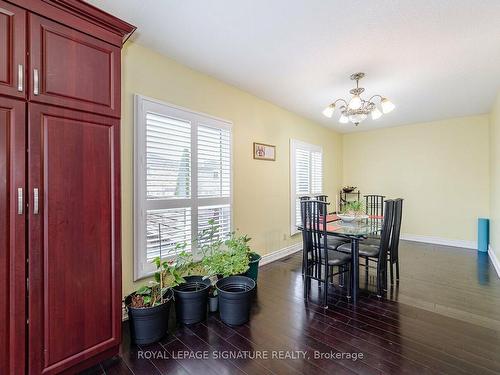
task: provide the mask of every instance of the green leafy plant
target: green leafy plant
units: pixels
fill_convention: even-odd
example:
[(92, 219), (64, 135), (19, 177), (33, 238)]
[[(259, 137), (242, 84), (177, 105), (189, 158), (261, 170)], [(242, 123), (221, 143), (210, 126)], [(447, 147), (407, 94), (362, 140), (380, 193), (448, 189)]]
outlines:
[(249, 267), (249, 261), (248, 254), (245, 252), (238, 251), (227, 249), (229, 250), (214, 253), (207, 257), (203, 258), (202, 262), (209, 276), (220, 275), (224, 277), (243, 273), (247, 271)]
[(250, 249), (248, 245), (250, 238), (246, 236), (237, 236), (235, 232), (231, 233), (230, 237), (226, 240), (222, 239), (220, 235), (219, 226), (215, 224), (214, 220), (209, 220), (209, 227), (200, 233), (198, 241), (200, 249), (203, 255), (201, 262), (206, 273), (206, 277), (210, 279), (212, 284), (211, 295), (216, 295), (216, 290), (214, 286), (217, 281), (218, 276), (226, 277), (243, 273), (247, 271), (249, 267), (249, 255)]
[(179, 254), (172, 260), (162, 260), (157, 256), (153, 261), (157, 269), (152, 280), (146, 285), (140, 287), (132, 296), (130, 306), (136, 308), (145, 308), (158, 306), (165, 302), (163, 296), (168, 289), (185, 282), (183, 276), (187, 269), (192, 263), (192, 255), (185, 250), (187, 243), (178, 243), (175, 247), (175, 252)]
[(352, 201), (346, 203), (341, 211), (342, 211), (342, 214), (354, 216), (358, 216), (363, 215), (365, 214), (365, 210), (364, 205), (362, 202), (358, 201)]
[(252, 251), (251, 250), (248, 244), (251, 239), (246, 235), (239, 235), (241, 236), (236, 235), (236, 232), (232, 232), (229, 239), (225, 241), (225, 245), (226, 245), (228, 249), (237, 252), (243, 252), (248, 254)]

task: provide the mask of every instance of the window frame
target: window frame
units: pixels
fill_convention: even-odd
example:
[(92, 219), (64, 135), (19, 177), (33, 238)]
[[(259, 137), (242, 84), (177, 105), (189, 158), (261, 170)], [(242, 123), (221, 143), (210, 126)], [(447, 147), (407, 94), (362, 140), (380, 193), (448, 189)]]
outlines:
[[(314, 193), (314, 195), (320, 195), (324, 194), (324, 158), (323, 149), (321, 146), (312, 144), (295, 139), (290, 139), (290, 235), (292, 236), (299, 233), (296, 224), (296, 202), (297, 198), (296, 187), (296, 150), (299, 149), (306, 150), (310, 152), (319, 152), (321, 155), (321, 174), (322, 178), (321, 183), (321, 193)], [(312, 164), (311, 157), (309, 161), (310, 179), (310, 183), (309, 190), (312, 186)], [(309, 192), (309, 195), (313, 194)]]
[[(134, 281), (151, 276), (155, 269), (154, 265), (147, 261), (146, 226), (148, 209), (176, 208), (191, 207), (191, 235), (192, 239), (196, 236), (198, 224), (198, 207), (229, 204), (230, 208), (230, 231), (233, 231), (233, 162), (233, 140), (232, 123), (226, 120), (141, 95), (135, 93), (134, 98), (134, 188), (133, 196), (134, 238)], [(146, 114), (148, 113), (155, 113), (184, 121), (189, 121), (191, 125), (191, 193), (189, 198), (181, 198), (158, 200), (147, 200), (146, 175), (147, 168), (146, 151)], [(197, 148), (198, 128), (199, 123), (206, 126), (228, 130), (230, 139), (230, 181), (229, 198), (224, 197), (198, 198), (198, 152)], [(162, 206), (162, 201), (168, 201), (168, 207)], [(195, 248), (192, 255), (197, 256)]]

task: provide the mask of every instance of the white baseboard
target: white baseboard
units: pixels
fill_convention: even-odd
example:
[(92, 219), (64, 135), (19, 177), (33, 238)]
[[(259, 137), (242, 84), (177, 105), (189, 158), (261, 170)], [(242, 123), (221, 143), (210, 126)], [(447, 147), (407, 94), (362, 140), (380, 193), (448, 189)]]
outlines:
[(469, 249), (477, 249), (477, 245), (475, 241), (462, 240), (458, 240), (445, 238), (428, 236), (411, 234), (401, 234), (400, 239), (405, 240), (419, 242), (434, 244), (448, 246), (464, 248)]
[(262, 266), (288, 256), (292, 254), (301, 250), (302, 248), (302, 242), (299, 242), (299, 243), (291, 245), (282, 249), (278, 250), (262, 256), (262, 258), (260, 262), (259, 261), (259, 266)]
[(490, 244), (488, 251), (489, 258), (493, 265), (499, 278), (500, 278), (500, 261), (497, 257)]

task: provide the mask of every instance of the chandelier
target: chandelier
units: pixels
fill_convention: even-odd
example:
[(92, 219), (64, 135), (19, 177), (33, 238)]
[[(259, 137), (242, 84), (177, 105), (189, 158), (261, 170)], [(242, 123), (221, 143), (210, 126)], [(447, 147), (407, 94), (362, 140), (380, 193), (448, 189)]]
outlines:
[[(359, 86), (359, 80), (365, 76), (365, 73), (360, 72), (351, 75), (350, 79), (356, 81), (356, 87), (349, 91), (352, 96), (348, 102), (341, 98), (336, 100), (322, 111), (326, 117), (331, 118), (339, 102), (342, 104), (339, 108), (340, 114), (339, 122), (344, 124), (350, 121), (356, 126), (363, 121), (370, 115), (373, 120), (380, 118), (384, 114), (391, 112), (396, 106), (388, 99), (377, 94), (372, 96), (367, 100), (364, 100), (360, 95), (366, 90)], [(381, 112), (373, 100), (379, 99), (382, 111)]]

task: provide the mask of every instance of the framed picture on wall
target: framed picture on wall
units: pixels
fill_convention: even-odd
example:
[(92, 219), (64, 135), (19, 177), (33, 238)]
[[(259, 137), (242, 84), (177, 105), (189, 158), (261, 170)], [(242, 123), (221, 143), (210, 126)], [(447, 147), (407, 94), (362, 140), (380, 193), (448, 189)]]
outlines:
[(259, 160), (275, 161), (276, 159), (276, 147), (277, 146), (260, 143), (254, 142), (253, 145), (253, 158)]

